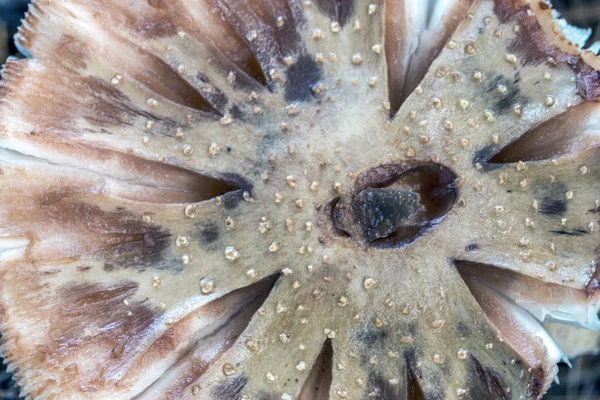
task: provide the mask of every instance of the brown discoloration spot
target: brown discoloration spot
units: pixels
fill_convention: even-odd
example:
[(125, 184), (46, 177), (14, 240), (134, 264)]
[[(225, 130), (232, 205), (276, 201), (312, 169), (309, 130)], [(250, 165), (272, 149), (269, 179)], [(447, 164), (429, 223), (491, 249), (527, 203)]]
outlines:
[(592, 296), (597, 294), (600, 287), (600, 245), (595, 251), (596, 256), (595, 269), (593, 274), (586, 286), (585, 290), (588, 295)]
[(551, 6), (543, 0), (538, 3), (539, 8), (543, 10), (547, 10), (551, 8)]
[(529, 6), (522, 0), (495, 0), (494, 12), (499, 19), (501, 23), (505, 23), (509, 20), (516, 14), (522, 11), (529, 9)]
[(165, 9), (164, 1), (158, 0), (149, 0), (146, 5), (142, 1), (134, 7), (129, 6), (119, 1), (111, 0), (106, 1), (92, 1), (89, 6), (93, 11), (97, 20), (110, 21), (115, 24), (122, 24), (126, 27), (128, 31), (145, 39), (155, 39), (177, 35), (177, 28)]
[[(147, 112), (141, 110), (134, 105), (127, 96), (117, 88), (97, 78), (87, 77), (81, 83), (81, 88), (83, 92), (93, 94), (87, 100), (92, 103), (87, 105), (87, 109), (93, 111), (85, 113), (83, 117), (91, 123), (100, 126), (106, 126), (127, 124), (130, 118), (139, 117), (152, 120), (161, 119)], [(174, 121), (169, 124), (175, 126)]]
[(479, 248), (478, 244), (474, 243), (470, 244), (465, 247), (465, 251), (470, 252), (475, 252), (480, 249)]
[(299, 57), (295, 63), (288, 68), (287, 73), (287, 77), (285, 85), (285, 97), (287, 102), (302, 101), (310, 101), (313, 97), (312, 87), (322, 79), (322, 71), (320, 66), (314, 61), (314, 57), (307, 54), (304, 54)]
[(198, 226), (197, 231), (197, 235), (201, 244), (205, 247), (209, 249), (216, 249), (217, 247), (216, 243), (217, 243), (220, 237), (220, 230), (218, 225), (213, 221), (202, 221)]
[[(98, 371), (99, 375), (95, 377), (88, 377), (85, 381), (106, 384), (106, 378), (102, 378), (102, 373), (109, 375), (107, 371), (121, 369), (129, 358), (135, 354), (135, 344), (143, 338), (145, 333), (158, 315), (158, 312), (143, 304), (134, 302), (127, 307), (123, 304), (124, 300), (130, 298), (137, 290), (138, 284), (133, 282), (123, 282), (112, 286), (84, 283), (68, 285), (58, 289), (58, 296), (55, 307), (55, 317), (53, 338), (55, 349), (51, 353), (53, 357), (66, 357), (68, 353), (90, 345), (96, 345), (102, 348), (111, 349), (111, 361), (104, 371)], [(100, 333), (93, 337), (84, 335), (85, 331), (95, 328), (101, 329)], [(73, 346), (64, 346), (71, 342)]]
[(339, 22), (342, 27), (349, 21), (352, 16), (354, 12), (355, 4), (355, 0), (316, 0), (315, 2), (320, 11), (332, 20)]
[(538, 399), (545, 394), (546, 389), (544, 383), (545, 379), (545, 374), (542, 368), (536, 368), (531, 371), (531, 380), (528, 386), (528, 397), (532, 399)]
[(155, 18), (156, 19), (144, 17), (142, 18), (137, 18), (134, 16), (131, 20), (133, 26), (138, 34), (147, 39), (153, 39), (172, 36), (176, 34), (176, 27), (169, 21), (161, 17)]
[(90, 257), (104, 261), (106, 270), (112, 270), (120, 268), (129, 268), (144, 269), (148, 268), (163, 269), (182, 268), (181, 264), (168, 259), (167, 250), (170, 244), (170, 233), (157, 226), (143, 222), (141, 218), (122, 209), (104, 210), (95, 205), (89, 204), (70, 198), (68, 192), (53, 192), (42, 195), (39, 202), (41, 208), (48, 218), (49, 222), (82, 230), (82, 239), (87, 235), (83, 232), (88, 232), (92, 234), (87, 245)]
[(70, 35), (62, 35), (59, 41), (56, 52), (56, 56), (64, 62), (65, 64), (73, 66), (80, 69), (84, 69), (86, 66), (86, 62), (89, 52), (89, 48), (74, 37)]
[[(35, 294), (22, 294), (18, 307), (23, 312), (40, 316), (39, 328), (46, 332), (47, 340), (42, 343), (21, 343), (14, 347), (16, 357), (23, 351), (27, 351), (33, 362), (42, 362), (46, 369), (49, 377), (56, 374), (64, 376), (60, 382), (48, 378), (35, 381), (28, 394), (33, 397), (53, 390), (58, 385), (71, 391), (91, 392), (100, 390), (107, 385), (115, 385), (118, 381), (116, 376), (120, 370), (126, 367), (132, 357), (136, 355), (136, 345), (142, 340), (159, 313), (147, 305), (131, 300), (138, 287), (137, 282), (123, 281), (111, 285), (96, 283), (76, 283), (63, 285), (50, 295), (39, 286), (37, 279), (31, 279), (19, 284), (23, 289), (38, 287)], [(105, 363), (101, 368), (89, 369), (89, 366), (77, 365), (76, 360), (87, 357), (85, 353), (90, 351), (103, 355)], [(127, 299), (131, 299), (127, 307), (123, 302)], [(23, 357), (23, 361), (28, 362), (29, 358)], [(12, 335), (12, 340), (20, 335)]]
[(520, 11), (512, 17), (519, 23), (520, 29), (519, 33), (508, 47), (508, 51), (517, 55), (523, 65), (537, 65), (548, 61), (549, 57), (554, 58), (557, 63), (562, 63), (566, 62), (571, 63), (575, 62), (575, 57), (560, 50), (551, 42), (543, 30), (535, 16), (528, 15), (526, 11)]
[(244, 375), (238, 375), (238, 376), (227, 378), (223, 381), (219, 383), (212, 389), (211, 393), (212, 399), (217, 400), (221, 400), (238, 399), (241, 393), (247, 382), (248, 378)]
[[(553, 60), (548, 66), (554, 67), (558, 64), (565, 64), (574, 70), (578, 77), (578, 88), (582, 97), (587, 100), (596, 100), (600, 98), (600, 73), (585, 62), (577, 48), (563, 37), (559, 37), (555, 34), (554, 43), (541, 26), (538, 18), (545, 18), (552, 20), (550, 7), (545, 2), (540, 2), (541, 12), (548, 14), (539, 16), (528, 14), (530, 7), (521, 0), (496, 0), (495, 7), (495, 13), (502, 23), (506, 23), (511, 20), (516, 21), (520, 26), (519, 35), (508, 45), (508, 51), (517, 55), (522, 65), (538, 65)], [(572, 48), (572, 51), (567, 51), (557, 45), (557, 41), (565, 48)]]
[[(158, 121), (174, 128), (177, 124), (173, 121), (154, 115), (139, 108), (119, 89), (96, 77), (87, 77), (65, 73), (67, 71), (53, 69), (34, 60), (16, 60), (7, 62), (3, 75), (5, 79), (0, 89), (0, 94), (10, 100), (17, 102), (25, 116), (36, 123), (36, 134), (57, 131), (66, 131), (72, 134), (81, 134), (78, 124), (83, 120), (99, 127), (130, 125), (135, 118)], [(72, 51), (80, 48), (76, 41), (66, 41), (65, 46)], [(45, 90), (40, 92), (36, 89), (43, 84)], [(19, 96), (23, 91), (29, 95)], [(69, 87), (71, 91), (65, 91), (64, 87)], [(48, 85), (41, 82), (52, 82)]]
[(471, 399), (489, 399), (508, 400), (509, 398), (505, 390), (506, 386), (497, 373), (483, 366), (475, 357), (471, 356), (468, 368), (469, 378), (467, 381), (469, 384), (468, 392)]
[(586, 64), (583, 64), (580, 68), (578, 76), (578, 86), (579, 92), (584, 99), (588, 100), (593, 100), (595, 101), (600, 99), (600, 71), (598, 71)]
[[(55, 30), (48, 20), (41, 19), (31, 13), (26, 17), (29, 25), (37, 28), (23, 27), (17, 41), (36, 57), (52, 60), (71, 69), (81, 70), (89, 63), (101, 62), (109, 69), (136, 80), (150, 91), (171, 101), (189, 108), (219, 116), (220, 112), (176, 71), (160, 57), (155, 55), (145, 47), (121, 32), (125, 30), (148, 41), (163, 36), (175, 36), (177, 32), (166, 13), (147, 12), (148, 6), (141, 3), (135, 6), (125, 5), (118, 2), (111, 2), (111, 8), (99, 2), (87, 2), (86, 6), (92, 17), (88, 18), (89, 32), (79, 31), (63, 26)], [(76, 18), (60, 4), (37, 3), (39, 8), (49, 8), (53, 15), (61, 15), (70, 20)], [(72, 82), (75, 74), (69, 73), (65, 85), (77, 88), (77, 82)], [(112, 24), (116, 27), (112, 31), (103, 31), (104, 27)], [(53, 29), (40, 40), (40, 31)], [(102, 33), (94, 35), (96, 30)]]

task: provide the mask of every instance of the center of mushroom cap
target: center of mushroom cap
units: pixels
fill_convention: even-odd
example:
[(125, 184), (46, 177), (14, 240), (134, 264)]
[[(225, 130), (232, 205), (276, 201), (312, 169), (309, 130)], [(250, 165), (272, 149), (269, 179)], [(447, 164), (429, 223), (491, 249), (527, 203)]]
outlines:
[(330, 209), (331, 213), (330, 219), (336, 231), (353, 240), (364, 245), (381, 249), (392, 249), (406, 246), (437, 225), (454, 206), (458, 197), (458, 177), (447, 167), (431, 162), (414, 162), (410, 163), (384, 165), (370, 169), (360, 174), (354, 187), (346, 194), (332, 200)]
[(420, 212), (424, 210), (419, 194), (411, 191), (397, 188), (370, 188), (362, 191), (353, 196), (340, 199), (333, 210), (334, 222), (337, 228), (348, 233), (352, 237), (360, 236), (366, 242), (371, 243), (377, 240), (389, 237), (402, 225), (407, 223)]

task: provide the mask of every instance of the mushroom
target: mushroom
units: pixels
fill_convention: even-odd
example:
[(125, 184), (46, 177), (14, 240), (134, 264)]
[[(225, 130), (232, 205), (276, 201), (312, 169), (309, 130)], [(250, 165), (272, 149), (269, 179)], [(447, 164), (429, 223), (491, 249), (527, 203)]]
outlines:
[(595, 54), (581, 47), (587, 35), (556, 18), (547, 2), (535, 0), (170, 0), (34, 0), (15, 40), (27, 59), (10, 59), (4, 67), (0, 89), (0, 295), (2, 353), (25, 397), (33, 399), (438, 399), (540, 399), (556, 377), (557, 363), (568, 359), (544, 322), (598, 331), (600, 173), (599, 126), (600, 64)]

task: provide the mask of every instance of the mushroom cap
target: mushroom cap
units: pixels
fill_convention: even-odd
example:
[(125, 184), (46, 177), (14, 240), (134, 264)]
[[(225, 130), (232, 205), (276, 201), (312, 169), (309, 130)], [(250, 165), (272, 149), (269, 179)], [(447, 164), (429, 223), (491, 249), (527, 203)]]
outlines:
[(554, 17), (547, 2), (523, 0), (300, 0), (64, 0), (34, 0), (15, 40), (28, 59), (7, 61), (0, 84), (0, 348), (25, 397), (35, 399), (373, 399), (540, 399), (556, 376), (556, 364), (566, 358), (544, 321), (598, 330), (600, 173), (599, 133), (600, 63), (595, 54), (580, 48), (583, 34)]

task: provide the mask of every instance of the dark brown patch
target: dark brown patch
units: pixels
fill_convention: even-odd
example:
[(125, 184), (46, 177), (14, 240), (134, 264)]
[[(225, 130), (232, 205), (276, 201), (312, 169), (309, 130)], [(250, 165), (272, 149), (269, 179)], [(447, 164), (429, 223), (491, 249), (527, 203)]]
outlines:
[(544, 393), (544, 388), (545, 374), (543, 368), (539, 367), (531, 371), (531, 380), (528, 386), (528, 398), (535, 399), (539, 399)]
[(587, 230), (583, 228), (575, 228), (571, 230), (551, 230), (550, 233), (561, 236), (584, 236), (589, 234), (590, 232)]
[(354, 12), (355, 4), (355, 0), (315, 0), (314, 2), (317, 6), (320, 12), (322, 13), (332, 20), (339, 22), (342, 27), (349, 21), (352, 16)]
[(584, 65), (580, 65), (580, 69), (577, 80), (579, 93), (584, 99), (591, 100), (596, 100), (600, 99), (600, 71), (596, 70), (587, 64), (582, 64)]
[(322, 79), (322, 74), (321, 67), (315, 62), (314, 58), (307, 54), (304, 54), (299, 57), (295, 63), (288, 67), (286, 76), (287, 78), (285, 84), (285, 98), (287, 102), (292, 102), (307, 101), (313, 98), (312, 86)]
[(87, 256), (104, 261), (107, 272), (118, 268), (153, 269), (179, 269), (183, 267), (179, 263), (171, 262), (167, 253), (171, 239), (170, 233), (160, 227), (143, 222), (142, 217), (130, 213), (122, 209), (104, 210), (95, 205), (87, 204), (69, 197), (70, 192), (53, 192), (44, 195), (39, 201), (40, 207), (44, 210), (50, 221), (69, 227), (73, 230), (82, 229), (84, 233), (92, 233), (94, 242), (81, 256)]
[(66, 64), (83, 70), (86, 66), (86, 60), (89, 54), (89, 48), (72, 36), (65, 34), (61, 36), (56, 48), (56, 57)]
[[(98, 78), (92, 77), (86, 77), (81, 82), (79, 88), (86, 96), (85, 100), (86, 104), (83, 117), (92, 124), (102, 127), (117, 125), (130, 125), (130, 119), (138, 117), (153, 120), (161, 119), (156, 116), (137, 108), (130, 99), (126, 96), (116, 87)], [(176, 126), (173, 120), (169, 125)], [(76, 114), (71, 117), (77, 117)]]
[[(45, 35), (43, 40), (51, 43), (36, 43), (39, 39), (36, 31), (31, 31), (27, 28), (23, 28), (19, 43), (26, 49), (34, 51), (37, 57), (44, 56), (54, 58), (62, 64), (80, 69), (85, 67), (88, 56), (110, 60), (110, 67), (126, 76), (132, 77), (147, 89), (168, 100), (192, 109), (216, 115), (222, 114), (180, 75), (164, 61), (127, 37), (118, 35), (118, 30), (108, 30), (108, 45), (97, 41), (101, 40), (89, 34), (76, 38), (68, 34), (63, 34), (59, 39), (49, 38)], [(171, 21), (170, 14), (164, 10), (151, 8), (145, 4), (135, 7), (128, 3), (111, 0), (109, 1), (86, 4), (93, 16), (87, 23), (98, 24), (99, 29), (105, 26), (120, 26), (145, 39), (176, 35), (177, 30)], [(34, 8), (41, 13), (48, 9), (64, 17), (67, 31), (70, 20), (77, 18), (63, 9), (52, 4), (39, 2)], [(56, 28), (50, 23), (51, 18), (39, 18), (30, 12), (26, 18), (40, 31)], [(69, 74), (67, 83), (60, 89), (77, 87)], [(93, 46), (95, 51), (90, 51)], [(61, 34), (59, 28), (57, 34)]]
[(472, 160), (472, 165), (477, 166), (481, 165), (482, 169), (482, 172), (488, 172), (493, 170), (499, 168), (499, 165), (490, 161), (494, 156), (501, 149), (495, 144), (490, 144), (475, 150)]
[(369, 323), (363, 325), (355, 332), (356, 338), (360, 343), (368, 348), (372, 348), (375, 344), (382, 345), (383, 340), (387, 337), (387, 331), (382, 328), (375, 328)]
[(212, 247), (211, 245), (218, 241), (220, 235), (220, 231), (218, 226), (215, 222), (211, 221), (201, 223), (198, 227), (197, 231), (200, 238), (201, 244), (206, 247)]
[(530, 7), (522, 0), (495, 0), (494, 12), (499, 19), (501, 23), (505, 23), (513, 17), (520, 12), (526, 11)]
[(551, 216), (556, 215), (561, 216), (565, 214), (567, 210), (567, 205), (566, 200), (558, 199), (553, 199), (549, 197), (545, 197), (542, 201), (539, 209), (539, 213)]
[[(105, 376), (112, 376), (111, 372), (120, 369), (122, 365), (137, 352), (136, 345), (144, 336), (160, 313), (146, 305), (132, 300), (127, 307), (123, 301), (130, 298), (137, 292), (138, 285), (136, 282), (123, 281), (113, 285), (85, 283), (68, 284), (57, 289), (57, 298), (51, 305), (51, 326), (48, 333), (51, 339), (48, 344), (52, 350), (45, 349), (45, 354), (57, 361), (68, 354), (72, 357), (74, 352), (85, 349), (87, 345), (96, 345), (100, 348), (111, 349), (103, 369), (98, 369), (98, 376), (81, 377), (81, 389), (94, 387), (98, 390), (107, 383)], [(84, 334), (89, 330), (99, 332), (93, 336)]]
[(244, 199), (244, 192), (247, 192), (251, 196), (253, 192), (253, 183), (249, 180), (237, 174), (231, 173), (226, 173), (219, 176), (230, 189), (221, 195), (224, 207), (229, 210), (236, 208)]
[(176, 27), (167, 19), (163, 16), (159, 16), (158, 18), (153, 18), (145, 16), (136, 16), (130, 20), (134, 22), (133, 26), (137, 33), (141, 36), (148, 39), (154, 39), (156, 38), (174, 36), (177, 32)]
[(457, 332), (461, 338), (465, 338), (470, 336), (471, 334), (471, 328), (463, 321), (459, 320), (456, 327)]
[(465, 249), (468, 252), (475, 252), (479, 249), (479, 245), (475, 243), (473, 243), (466, 246)]
[(567, 185), (560, 181), (552, 184), (548, 183), (546, 178), (542, 178), (531, 183), (532, 190), (536, 198), (542, 198), (538, 211), (540, 214), (552, 217), (555, 216), (564, 216), (568, 210), (568, 204), (563, 193), (566, 193), (568, 189)]
[(600, 98), (600, 73), (588, 65), (579, 54), (571, 54), (556, 47), (541, 27), (535, 15), (528, 15), (527, 11), (530, 7), (521, 0), (495, 0), (495, 12), (501, 22), (505, 23), (512, 19), (517, 20), (520, 26), (520, 32), (508, 47), (508, 51), (517, 55), (522, 65), (538, 65), (552, 59), (551, 67), (560, 64), (569, 66), (578, 75), (578, 88), (582, 97), (588, 100), (595, 100)]
[(595, 294), (600, 288), (600, 246), (595, 249), (595, 255), (596, 259), (594, 272), (592, 276), (586, 285), (586, 293), (591, 296)]
[(243, 191), (239, 190), (237, 191), (229, 192), (221, 196), (223, 203), (224, 208), (230, 210), (231, 210), (237, 207), (243, 200)]
[[(283, 55), (280, 45), (277, 41), (276, 32), (265, 18), (266, 14), (275, 20), (276, 16), (271, 15), (264, 3), (259, 0), (254, 8), (245, 2), (209, 0), (209, 4), (222, 21), (227, 31), (228, 37), (238, 42), (239, 46), (247, 51), (246, 56), (240, 59), (239, 55), (227, 54), (229, 60), (236, 60), (235, 63), (247, 73), (266, 87), (273, 89), (276, 83), (269, 72), (272, 67), (272, 60), (283, 60)], [(259, 39), (250, 41), (246, 36), (250, 30), (255, 30), (258, 34)], [(295, 43), (289, 42), (291, 48)], [(264, 8), (263, 12), (257, 11)]]
[[(500, 75), (490, 78), (486, 88), (489, 99), (485, 102), (490, 104), (492, 109), (498, 114), (512, 112), (512, 106), (515, 104), (520, 104), (525, 107), (530, 102), (529, 98), (525, 97), (521, 92), (519, 87), (520, 77), (520, 73), (516, 72), (513, 77), (507, 77), (503, 75)], [(499, 97), (497, 93), (497, 89), (498, 85), (503, 85), (508, 88), (507, 92)]]
[[(171, 127), (177, 126), (175, 121), (152, 114), (140, 109), (116, 87), (98, 78), (69, 75), (66, 70), (45, 68), (30, 71), (29, 60), (20, 60), (7, 63), (2, 76), (6, 81), (0, 87), (0, 93), (4, 96), (11, 99), (15, 108), (19, 107), (23, 118), (35, 122), (36, 130), (42, 133), (48, 133), (59, 132), (74, 135), (82, 133), (76, 127), (79, 118), (83, 119), (98, 127), (131, 125), (131, 120), (135, 118), (149, 119)], [(38, 86), (44, 86), (44, 91), (34, 91)]]
[(508, 400), (509, 398), (504, 388), (507, 387), (496, 372), (484, 366), (473, 356), (471, 356), (468, 368), (468, 372), (470, 377), (467, 381), (469, 385), (468, 389), (469, 396), (473, 399), (487, 399)]
[(139, 7), (133, 12), (132, 7), (126, 3), (116, 0), (107, 0), (101, 2), (99, 7), (94, 7), (97, 13), (95, 18), (104, 20), (107, 27), (111, 24), (124, 24), (127, 29), (134, 34), (146, 39), (155, 39), (165, 37), (173, 36), (177, 34), (177, 29), (169, 15), (165, 9), (165, 2), (162, 0), (147, 0), (148, 6)]
[(248, 379), (245, 375), (238, 375), (238, 376), (226, 378), (224, 381), (220, 382), (212, 389), (211, 394), (213, 400), (236, 400), (240, 399), (241, 393), (247, 383)]

